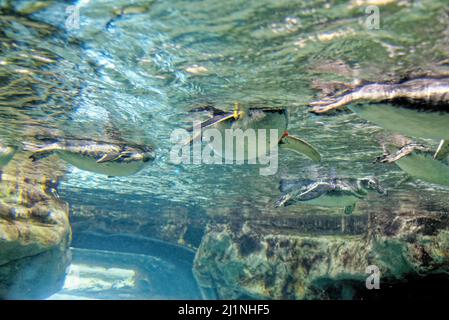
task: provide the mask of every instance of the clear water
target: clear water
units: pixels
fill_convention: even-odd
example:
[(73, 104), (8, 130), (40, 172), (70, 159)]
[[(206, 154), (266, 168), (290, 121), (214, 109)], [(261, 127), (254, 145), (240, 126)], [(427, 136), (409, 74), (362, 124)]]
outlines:
[[(280, 0), (228, 1), (214, 0), (132, 1), (140, 12), (118, 15), (113, 12), (129, 5), (128, 1), (99, 1), (78, 1), (80, 16), (80, 28), (66, 28), (66, 2), (52, 0), (47, 7), (28, 16), (21, 16), (16, 13), (29, 5), (28, 1), (13, 2), (14, 11), (4, 11), (0, 18), (1, 29), (0, 74), (0, 135), (5, 143), (20, 144), (28, 135), (48, 131), (79, 137), (102, 138), (109, 123), (113, 123), (128, 141), (156, 145), (158, 155), (156, 161), (134, 176), (109, 178), (68, 166), (58, 186), (59, 196), (70, 204), (74, 214), (84, 208), (117, 214), (153, 215), (156, 224), (170, 210), (182, 212), (194, 224), (204, 225), (208, 219), (250, 221), (272, 228), (274, 232), (332, 234), (339, 229), (310, 227), (300, 221), (319, 219), (320, 214), (333, 216), (332, 210), (303, 206), (274, 209), (274, 203), (280, 194), (278, 188), (280, 178), (302, 178), (317, 179), (331, 175), (359, 177), (377, 175), (384, 186), (392, 191), (388, 198), (369, 197), (353, 215), (362, 223), (344, 232), (358, 234), (363, 233), (367, 215), (371, 212), (398, 207), (398, 199), (407, 199), (419, 208), (447, 213), (449, 209), (449, 190), (445, 187), (414, 180), (395, 186), (406, 175), (396, 166), (373, 164), (373, 159), (382, 153), (378, 138), (385, 131), (347, 111), (331, 118), (309, 114), (307, 104), (319, 97), (324, 83), (352, 82), (355, 78), (370, 81), (390, 81), (425, 70), (442, 74), (449, 72), (441, 62), (446, 59), (449, 46), (449, 27), (446, 0), (396, 1), (381, 6), (381, 29), (369, 30), (364, 26), (366, 6), (357, 1), (286, 1)], [(278, 172), (271, 176), (260, 176), (257, 166), (175, 165), (169, 163), (170, 135), (173, 130), (191, 125), (190, 109), (206, 104), (229, 110), (234, 103), (287, 108), (289, 113), (289, 133), (303, 137), (322, 153), (323, 163), (316, 164), (303, 157), (288, 153), (280, 155)], [(433, 147), (438, 141), (424, 141)], [(82, 228), (75, 228), (75, 239)], [(5, 9), (9, 2), (1, 1)]]

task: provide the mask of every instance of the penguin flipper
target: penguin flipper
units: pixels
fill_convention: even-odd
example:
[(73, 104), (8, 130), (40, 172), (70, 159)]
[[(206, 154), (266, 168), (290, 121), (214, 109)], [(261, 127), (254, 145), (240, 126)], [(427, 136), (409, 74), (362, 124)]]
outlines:
[(319, 198), (320, 197), (324, 195), (333, 190), (333, 187), (328, 183), (320, 181), (313, 184), (308, 187), (308, 189), (301, 193), (297, 198), (301, 201), (306, 201)]
[(282, 149), (287, 149), (304, 155), (316, 162), (321, 162), (321, 156), (319, 152), (310, 144), (304, 140), (301, 139), (295, 136), (285, 135), (281, 139), (278, 146)]
[(434, 159), (437, 160), (441, 160), (445, 158), (445, 157), (449, 155), (449, 140), (444, 140), (443, 138), (440, 143), (438, 148), (434, 155)]
[(101, 158), (96, 161), (98, 163), (103, 163), (113, 161), (118, 159), (122, 157), (124, 155), (121, 153), (105, 153)]

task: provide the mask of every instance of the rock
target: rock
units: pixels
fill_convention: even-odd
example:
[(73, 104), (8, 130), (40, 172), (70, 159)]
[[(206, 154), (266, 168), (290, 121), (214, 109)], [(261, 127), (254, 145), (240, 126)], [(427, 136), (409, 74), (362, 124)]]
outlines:
[[(413, 199), (398, 201), (397, 207), (391, 207), (391, 203), (385, 204), (386, 209), (379, 207), (376, 212), (370, 212), (369, 206), (363, 209), (368, 212), (364, 232), (359, 232), (360, 228), (344, 233), (321, 234), (305, 228), (289, 229), (269, 228), (270, 222), (248, 221), (242, 224), (222, 223), (218, 224), (210, 223), (195, 258), (194, 271), (201, 286), (217, 290), (218, 297), (224, 299), (249, 298), (280, 299), (365, 299), (371, 295), (364, 285), (368, 276), (367, 267), (374, 265), (380, 269), (380, 285), (384, 288), (393, 283), (400, 284), (407, 280), (435, 274), (443, 274), (449, 272), (449, 219), (446, 212), (425, 210), (417, 204), (425, 201)], [(326, 220), (325, 216), (314, 220)], [(395, 194), (396, 199), (404, 195)]]
[(72, 205), (71, 222), (74, 234), (93, 233), (108, 235), (127, 234), (131, 235), (148, 237), (154, 239), (195, 249), (199, 246), (206, 222), (200, 218), (199, 219), (192, 217), (190, 212), (184, 207), (179, 207), (173, 204), (161, 209), (150, 213), (146, 210), (133, 210), (132, 212), (108, 210), (102, 210), (98, 206), (78, 205)]
[(3, 161), (0, 171), (0, 298), (29, 299), (46, 298), (61, 287), (70, 258), (68, 251), (71, 239), (68, 204), (60, 200), (56, 191), (60, 177), (64, 175), (66, 170), (63, 164), (56, 159), (46, 159), (38, 164), (33, 164), (29, 158), (30, 153), (23, 151), (21, 143), (40, 144), (34, 137), (42, 136), (44, 128), (55, 128), (57, 119), (63, 119), (73, 104), (73, 99), (79, 91), (78, 80), (60, 72), (61, 65), (67, 66), (71, 64), (44, 44), (66, 42), (62, 29), (27, 16), (28, 14), (39, 13), (54, 1), (23, 1), (19, 2), (1, 1), (0, 6), (3, 12), (0, 21), (1, 28), (4, 32), (2, 42), (3, 46), (0, 75), (4, 82), (0, 90), (0, 106), (2, 113), (0, 120), (0, 140), (7, 145), (15, 146), (18, 150), (10, 162)]
[(56, 247), (36, 255), (14, 260), (0, 266), (0, 299), (44, 299), (57, 292), (62, 288), (65, 280), (66, 271), (70, 263), (70, 251), (65, 247)]
[(46, 166), (36, 170), (28, 158), (28, 154), (23, 152), (18, 154), (3, 170), (0, 183), (0, 298), (27, 299), (45, 298), (60, 288), (63, 282), (65, 271), (70, 259), (67, 252), (71, 238), (71, 234), (68, 205), (57, 198), (54, 193), (59, 176), (63, 171), (60, 163), (47, 161)]

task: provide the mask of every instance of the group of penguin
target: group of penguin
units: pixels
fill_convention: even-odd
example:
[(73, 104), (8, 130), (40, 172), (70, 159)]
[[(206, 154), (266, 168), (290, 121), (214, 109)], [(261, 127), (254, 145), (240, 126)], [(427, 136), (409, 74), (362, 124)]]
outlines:
[[(422, 144), (411, 141), (401, 146), (384, 143), (385, 153), (376, 160), (383, 163), (396, 163), (400, 168), (411, 176), (424, 181), (449, 187), (449, 79), (435, 79), (427, 78), (407, 81), (399, 84), (373, 84), (365, 85), (339, 96), (324, 99), (310, 104), (310, 111), (316, 114), (328, 113), (345, 106), (362, 118), (387, 130), (410, 137), (438, 140), (440, 145), (434, 150)], [(0, 144), (0, 173), (20, 148), (31, 153), (30, 158), (34, 162), (49, 156), (55, 155), (80, 169), (111, 176), (126, 176), (135, 174), (156, 158), (155, 148), (147, 145), (132, 144), (116, 137), (112, 139), (96, 140), (59, 137), (40, 138), (41, 144), (24, 143), (22, 147)], [(287, 206), (299, 203), (328, 207), (343, 208), (346, 214), (352, 213), (357, 202), (372, 191), (385, 196), (386, 192), (375, 177), (349, 178), (334, 177), (315, 180), (302, 179), (296, 180), (281, 180), (280, 186), (281, 196), (275, 203), (276, 207)], [(321, 156), (317, 149), (304, 140), (287, 132), (288, 120), (287, 110), (282, 108), (256, 107), (243, 108), (235, 103), (234, 109), (227, 112), (210, 106), (201, 109), (209, 112), (211, 118), (201, 123), (201, 129), (212, 128), (222, 131), (229, 129), (276, 129), (281, 133), (278, 142), (279, 148), (301, 153), (315, 162), (321, 161)], [(193, 132), (189, 144), (195, 139)]]

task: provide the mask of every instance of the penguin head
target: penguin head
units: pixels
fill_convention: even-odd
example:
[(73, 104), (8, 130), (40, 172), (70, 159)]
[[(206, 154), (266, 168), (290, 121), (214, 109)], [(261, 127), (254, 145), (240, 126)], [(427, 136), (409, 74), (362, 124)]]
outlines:
[(121, 159), (128, 162), (138, 161), (147, 162), (151, 161), (155, 159), (156, 155), (154, 148), (149, 146), (141, 146), (137, 147), (128, 147), (121, 155)]

